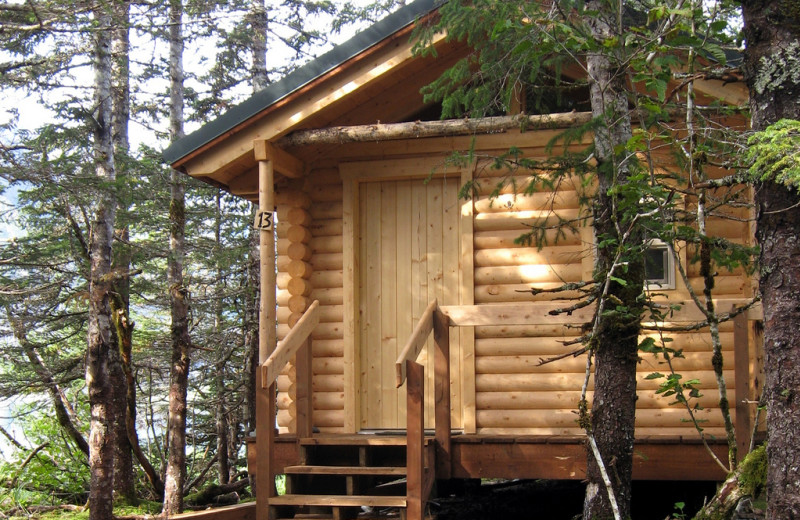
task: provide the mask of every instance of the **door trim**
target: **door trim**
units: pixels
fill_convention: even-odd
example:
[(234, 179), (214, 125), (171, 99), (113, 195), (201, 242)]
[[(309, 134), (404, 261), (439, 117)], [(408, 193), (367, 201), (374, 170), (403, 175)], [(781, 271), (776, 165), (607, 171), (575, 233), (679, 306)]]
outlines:
[[(360, 429), (360, 381), (359, 336), (360, 324), (359, 317), (358, 264), (359, 254), (357, 234), (360, 226), (359, 203), (359, 183), (459, 176), (461, 186), (472, 180), (476, 165), (475, 161), (462, 167), (447, 164), (444, 157), (422, 157), (388, 160), (380, 160), (340, 163), (339, 169), (343, 184), (343, 307), (344, 325), (343, 329), (344, 349), (344, 433), (357, 433)], [(459, 276), (459, 305), (474, 305), (473, 202), (471, 198), (461, 204), (461, 268)], [(462, 420), (465, 433), (475, 433), (475, 376), (474, 353), (474, 328), (465, 326), (462, 330), (461, 366), (462, 370)]]

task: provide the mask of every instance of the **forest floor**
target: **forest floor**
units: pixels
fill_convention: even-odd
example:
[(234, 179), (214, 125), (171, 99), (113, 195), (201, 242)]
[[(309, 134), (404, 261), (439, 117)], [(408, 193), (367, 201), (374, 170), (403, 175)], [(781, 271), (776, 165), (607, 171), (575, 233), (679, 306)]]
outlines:
[[(486, 480), (462, 482), (449, 489), (439, 489), (439, 496), (429, 501), (429, 512), (440, 520), (567, 520), (580, 519), (582, 510), (585, 484), (577, 481), (511, 480)], [(637, 481), (633, 483), (632, 518), (639, 520), (689, 520), (716, 491), (715, 482), (673, 481)], [(146, 502), (143, 508), (127, 508), (115, 511), (115, 515), (128, 519), (155, 517), (159, 504)], [(88, 512), (52, 511), (23, 516), (45, 520), (82, 520), (88, 517)], [(743, 519), (762, 520), (763, 515), (739, 517)]]

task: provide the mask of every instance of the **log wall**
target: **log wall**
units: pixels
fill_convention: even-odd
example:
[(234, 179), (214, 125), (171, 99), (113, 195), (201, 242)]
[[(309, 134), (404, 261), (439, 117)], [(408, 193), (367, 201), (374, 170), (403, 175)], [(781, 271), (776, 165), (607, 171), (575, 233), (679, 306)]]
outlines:
[[(283, 337), (313, 299), (320, 300), (321, 322), (313, 334), (313, 424), (322, 432), (345, 432), (345, 404), (345, 351), (343, 313), (343, 209), (342, 180), (337, 167), (313, 168), (301, 183), (279, 193), (278, 262), (279, 339)], [(473, 173), (477, 190), (472, 206), (474, 303), (486, 305), (552, 300), (566, 296), (547, 293), (531, 295), (531, 288), (546, 289), (590, 278), (593, 265), (591, 227), (578, 222), (574, 231), (547, 230), (544, 243), (519, 244), (514, 241), (535, 222), (555, 224), (558, 219), (576, 219), (580, 216), (578, 184), (565, 182), (553, 193), (520, 194), (528, 179), (523, 173), (514, 177), (518, 192), (507, 183), (496, 198), (490, 196), (507, 174), (479, 163)], [(584, 371), (585, 357), (569, 358), (542, 366), (539, 361), (577, 348), (563, 343), (576, 338), (580, 332), (556, 324), (544, 326), (479, 326), (474, 329), (474, 388), (463, 394), (464, 429), (469, 433), (529, 435), (572, 435), (582, 433), (575, 423), (575, 411)], [(696, 402), (704, 408), (698, 414), (706, 433), (723, 437), (722, 422), (716, 405), (718, 398), (711, 363), (711, 339), (706, 330), (666, 335), (672, 348), (683, 350), (684, 358), (674, 360), (675, 369), (687, 379), (698, 379), (703, 396)], [(696, 435), (684, 409), (670, 405), (671, 400), (654, 394), (660, 381), (645, 379), (651, 372), (668, 372), (661, 359), (643, 353), (639, 371), (637, 435)], [(718, 271), (714, 296), (718, 298), (747, 297), (751, 291), (751, 280), (739, 269), (732, 272)], [(290, 366), (278, 379), (280, 430), (293, 431), (293, 370)], [(709, 234), (749, 242), (750, 225), (744, 221), (713, 219), (708, 222)], [(721, 324), (729, 402), (735, 403), (733, 323)], [(703, 289), (698, 263), (687, 263), (688, 282), (696, 292)], [(660, 291), (675, 299), (689, 299), (688, 291), (676, 271), (676, 289)], [(543, 147), (528, 146), (526, 153), (543, 156)], [(697, 255), (690, 247), (679, 251), (684, 260)], [(747, 210), (737, 210), (737, 217), (747, 217)], [(759, 373), (755, 361), (750, 373)], [(693, 201), (685, 201), (688, 210)]]
[[(548, 289), (590, 278), (593, 264), (591, 229), (580, 223), (574, 232), (559, 234), (554, 230), (546, 232), (544, 243), (519, 244), (514, 241), (529, 229), (532, 222), (554, 224), (560, 219), (576, 219), (580, 214), (577, 184), (563, 183), (555, 193), (536, 193), (527, 197), (520, 193), (529, 180), (524, 176), (503, 177), (509, 173), (479, 166), (476, 178), (478, 190), (474, 205), (475, 303), (496, 304), (551, 300), (565, 297), (551, 293), (531, 294), (530, 288)], [(578, 335), (577, 330), (554, 326), (482, 326), (475, 329), (476, 417), (477, 432), (486, 434), (569, 435), (582, 433), (576, 424), (576, 408), (585, 369), (586, 356), (571, 357), (542, 366), (541, 360), (569, 352), (577, 347), (563, 345)], [(669, 347), (684, 350), (684, 358), (674, 360), (674, 368), (687, 379), (698, 379), (703, 395), (697, 402), (705, 409), (697, 413), (707, 434), (724, 436), (722, 420), (717, 407), (718, 395), (711, 365), (711, 339), (707, 329), (701, 332), (668, 334)], [(654, 394), (660, 381), (645, 379), (652, 372), (669, 372), (663, 360), (643, 353), (639, 371), (639, 398), (637, 406), (637, 435), (696, 435), (684, 409), (669, 403), (673, 400)], [(739, 268), (733, 272), (719, 271), (714, 292), (716, 298), (748, 296), (749, 281)], [(725, 372), (730, 403), (737, 402), (733, 390), (734, 344), (732, 323), (721, 324)], [(707, 226), (709, 234), (745, 242), (749, 235), (747, 222), (712, 219)], [(690, 286), (701, 293), (703, 284), (698, 263), (688, 263), (687, 270)], [(676, 271), (676, 289), (660, 291), (675, 299), (689, 299), (687, 288)], [(498, 183), (504, 179), (513, 179), (496, 197)], [(684, 259), (697, 256), (690, 247), (680, 253)]]
[[(321, 432), (340, 432), (344, 424), (343, 317), (342, 242), (342, 184), (336, 167), (311, 170), (303, 182), (278, 192), (276, 196), (279, 205), (278, 244), (278, 336), (281, 340), (314, 300), (320, 301), (320, 323), (312, 333), (312, 423)], [(289, 365), (278, 380), (278, 424), (282, 433), (294, 432), (294, 407), (295, 381), (293, 365)]]

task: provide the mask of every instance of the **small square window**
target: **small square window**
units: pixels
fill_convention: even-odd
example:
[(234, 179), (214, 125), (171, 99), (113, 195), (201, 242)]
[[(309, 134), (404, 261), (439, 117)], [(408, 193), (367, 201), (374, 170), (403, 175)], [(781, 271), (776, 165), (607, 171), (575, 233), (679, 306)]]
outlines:
[(647, 288), (651, 290), (675, 289), (674, 261), (673, 256), (668, 245), (659, 240), (651, 240), (645, 252), (645, 273)]

